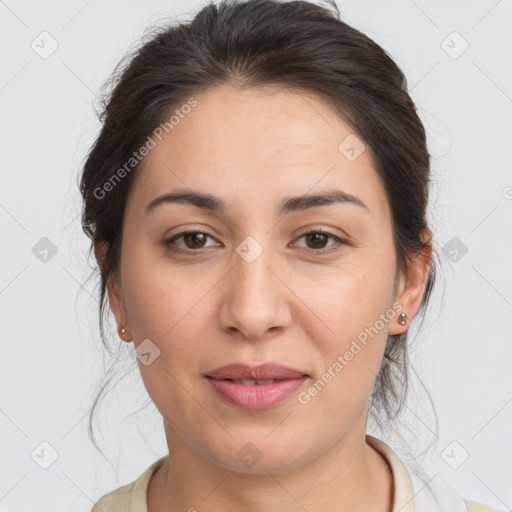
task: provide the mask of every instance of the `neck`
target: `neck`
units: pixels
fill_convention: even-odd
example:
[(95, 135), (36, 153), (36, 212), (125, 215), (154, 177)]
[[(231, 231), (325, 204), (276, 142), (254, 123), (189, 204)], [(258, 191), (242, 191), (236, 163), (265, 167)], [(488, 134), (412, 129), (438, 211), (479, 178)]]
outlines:
[(390, 468), (383, 456), (366, 442), (364, 432), (342, 439), (334, 446), (329, 447), (317, 458), (285, 472), (265, 472), (261, 474), (238, 473), (222, 467), (192, 449), (171, 429), (166, 428), (170, 457), (155, 473), (148, 484), (148, 512), (175, 512), (179, 511), (224, 512), (244, 511), (291, 512), (299, 511), (318, 512), (328, 510), (339, 512), (355, 512), (371, 510), (375, 512), (391, 512), (393, 497), (393, 480)]

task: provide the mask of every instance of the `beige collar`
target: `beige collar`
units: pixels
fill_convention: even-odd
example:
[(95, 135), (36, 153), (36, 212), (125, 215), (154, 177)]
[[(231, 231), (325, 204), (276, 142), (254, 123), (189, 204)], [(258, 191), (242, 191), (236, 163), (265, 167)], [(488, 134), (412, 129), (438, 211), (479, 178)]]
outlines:
[[(388, 462), (392, 471), (394, 486), (394, 495), (392, 512), (414, 512), (413, 486), (408, 472), (406, 468), (394, 451), (384, 442), (370, 435), (366, 435), (366, 441), (383, 455)], [(150, 479), (152, 475), (164, 462), (169, 456), (168, 454), (155, 461), (133, 484), (129, 512), (147, 512), (147, 490)]]
[(414, 500), (413, 485), (406, 467), (392, 449), (384, 442), (370, 435), (366, 435), (366, 442), (381, 453), (387, 461), (391, 469), (393, 477), (394, 487), (393, 503), (392, 512), (414, 512)]

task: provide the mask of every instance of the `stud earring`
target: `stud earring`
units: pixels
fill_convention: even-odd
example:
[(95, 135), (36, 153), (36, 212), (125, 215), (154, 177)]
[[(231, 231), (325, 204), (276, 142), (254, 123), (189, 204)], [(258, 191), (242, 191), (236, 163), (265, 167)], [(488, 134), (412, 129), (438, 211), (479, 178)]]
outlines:
[(399, 316), (399, 322), (401, 325), (405, 325), (407, 322), (407, 314), (402, 312)]
[(126, 328), (122, 328), (121, 332), (123, 335), (126, 331)]

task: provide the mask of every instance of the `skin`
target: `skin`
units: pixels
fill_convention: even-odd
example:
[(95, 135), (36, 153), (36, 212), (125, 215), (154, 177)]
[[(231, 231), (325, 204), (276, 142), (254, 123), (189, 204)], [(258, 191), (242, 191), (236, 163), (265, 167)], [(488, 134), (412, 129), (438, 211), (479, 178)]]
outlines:
[[(411, 321), (421, 304), (431, 259), (430, 246), (395, 283), (396, 262), (389, 205), (368, 150), (351, 162), (337, 147), (353, 130), (322, 99), (314, 95), (282, 88), (244, 89), (226, 85), (194, 95), (199, 104), (151, 150), (129, 196), (124, 217), (120, 279), (108, 281), (109, 298), (121, 339), (138, 344), (149, 338), (161, 353), (148, 367), (138, 361), (146, 389), (162, 415), (170, 458), (152, 477), (147, 493), (149, 512), (197, 510), (201, 512), (238, 511), (363, 511), (388, 512), (392, 510), (393, 478), (383, 456), (365, 442), (369, 396), (382, 361), (387, 335), (402, 333), (409, 327), (398, 324), (398, 312), (364, 347), (306, 406), (294, 395), (266, 411), (245, 411), (220, 400), (202, 375), (220, 366), (235, 362), (254, 364), (271, 361), (302, 370), (312, 376), (300, 392), (315, 382), (348, 349), (355, 338), (398, 301)], [(276, 210), (282, 198), (323, 191), (334, 187), (359, 197), (368, 209), (347, 203), (326, 205), (280, 216)], [(165, 204), (146, 215), (143, 210), (155, 196), (183, 188), (213, 194), (228, 202), (227, 213), (212, 213), (188, 204)], [(260, 256), (248, 264), (235, 250), (250, 235), (264, 248)], [(205, 240), (182, 237), (174, 242), (189, 254), (172, 254), (163, 241), (188, 229), (208, 234)], [(241, 462), (236, 453), (249, 441), (261, 452), (261, 458), (251, 469)], [(310, 228), (325, 230), (347, 242), (339, 245), (334, 238), (316, 239), (301, 235)], [(96, 254), (100, 265), (106, 248), (97, 243)], [(428, 242), (433, 235), (428, 228), (422, 238)]]

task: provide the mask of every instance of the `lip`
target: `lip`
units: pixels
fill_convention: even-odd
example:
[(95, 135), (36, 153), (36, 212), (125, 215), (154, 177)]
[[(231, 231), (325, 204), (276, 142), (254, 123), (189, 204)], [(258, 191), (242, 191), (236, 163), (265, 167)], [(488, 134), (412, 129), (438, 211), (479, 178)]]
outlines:
[(258, 410), (267, 409), (283, 401), (299, 389), (309, 377), (303, 376), (299, 378), (281, 380), (268, 384), (262, 384), (246, 385), (237, 383), (230, 380), (215, 379), (207, 376), (207, 379), (220, 398), (232, 405), (249, 410)]
[[(256, 366), (250, 366), (243, 364), (233, 364), (221, 367), (205, 375), (213, 389), (221, 399), (234, 406), (249, 410), (258, 410), (267, 409), (283, 401), (300, 388), (309, 377), (305, 372), (274, 363), (267, 363)], [(276, 380), (276, 382), (264, 384), (244, 384), (232, 381), (249, 379), (254, 380)]]
[(233, 379), (231, 380), (244, 379), (253, 379), (260, 380), (277, 379), (281, 380), (288, 379), (297, 379), (305, 376), (310, 377), (307, 373), (303, 371), (278, 364), (269, 362), (261, 365), (251, 366), (239, 363), (220, 367), (208, 373), (206, 376), (218, 380)]

